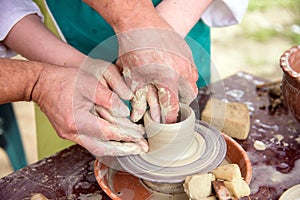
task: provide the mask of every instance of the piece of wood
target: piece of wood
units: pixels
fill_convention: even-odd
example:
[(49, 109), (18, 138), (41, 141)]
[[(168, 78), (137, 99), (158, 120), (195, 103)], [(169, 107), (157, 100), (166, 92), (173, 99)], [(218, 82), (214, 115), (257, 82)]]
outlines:
[(218, 197), (219, 200), (231, 200), (234, 198), (231, 195), (229, 191), (226, 187), (224, 183), (224, 181), (217, 181), (217, 180), (212, 182), (212, 185), (217, 197)]

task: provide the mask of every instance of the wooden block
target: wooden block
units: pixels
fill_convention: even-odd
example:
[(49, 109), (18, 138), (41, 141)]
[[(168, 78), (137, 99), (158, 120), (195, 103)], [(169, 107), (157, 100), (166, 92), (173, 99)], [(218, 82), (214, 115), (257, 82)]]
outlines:
[(230, 192), (226, 187), (224, 183), (224, 181), (217, 181), (217, 180), (212, 182), (212, 185), (217, 197), (218, 197), (219, 200), (232, 200), (233, 198), (230, 193)]
[(217, 99), (211, 98), (207, 103), (201, 115), (201, 120), (213, 126), (224, 133), (234, 138), (240, 139), (242, 140), (247, 138), (250, 130), (250, 116), (248, 108), (245, 104), (237, 102), (232, 102), (226, 103)]

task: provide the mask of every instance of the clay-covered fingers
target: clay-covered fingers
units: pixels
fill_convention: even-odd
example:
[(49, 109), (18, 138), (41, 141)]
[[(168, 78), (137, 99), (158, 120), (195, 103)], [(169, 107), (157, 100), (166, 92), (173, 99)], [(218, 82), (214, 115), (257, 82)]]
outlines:
[(135, 122), (139, 121), (143, 116), (146, 111), (147, 107), (147, 86), (145, 86), (141, 88), (136, 90), (133, 98), (131, 101), (132, 110), (131, 113), (131, 120)]
[[(86, 78), (84, 73), (76, 79), (81, 83), (76, 85), (74, 99), (73, 103), (74, 115), (77, 132), (76, 136), (74, 140), (91, 152), (95, 152), (98, 156), (105, 155), (126, 155), (139, 153), (148, 151), (148, 146), (146, 141), (143, 137), (144, 133), (144, 129), (140, 126), (134, 124), (127, 119), (130, 113), (128, 108), (122, 101), (117, 94), (113, 92), (108, 88), (102, 85), (99, 81), (87, 79)], [(130, 148), (124, 145), (119, 145), (125, 143), (129, 143)], [(114, 145), (102, 146), (100, 145), (110, 144), (112, 141)], [(125, 149), (117, 149), (122, 147), (120, 146), (124, 146)], [(101, 141), (96, 143), (95, 141)]]
[[(140, 126), (132, 124), (132, 125), (125, 124), (126, 119), (121, 119), (117, 120), (113, 117), (106, 111), (106, 113), (104, 110), (100, 111), (101, 115), (95, 115), (95, 112), (86, 112), (84, 107), (82, 110), (75, 113), (75, 117), (77, 130), (79, 136), (88, 136), (96, 138), (102, 141), (109, 141), (130, 142), (137, 143), (144, 151), (148, 151), (148, 146), (146, 142), (143, 137), (144, 133), (144, 129)], [(121, 121), (118, 124), (112, 123), (109, 121), (116, 122)], [(106, 115), (106, 119), (101, 117)], [(82, 143), (86, 146), (88, 144)], [(126, 121), (129, 123), (131, 121)]]
[(88, 57), (83, 63), (80, 68), (81, 72), (91, 75), (101, 82), (103, 86), (108, 87), (121, 97), (122, 99), (129, 100), (133, 97), (133, 93), (132, 92), (126, 84), (118, 68), (113, 64), (102, 60), (90, 58)]
[(147, 95), (147, 101), (150, 108), (150, 115), (153, 120), (159, 123), (161, 122), (161, 110), (158, 97), (158, 93), (157, 89), (154, 85), (150, 84), (147, 85), (148, 90)]
[(161, 112), (162, 123), (175, 123), (177, 119), (179, 110), (179, 102), (177, 90), (170, 90), (169, 88), (159, 85), (157, 86), (158, 92), (158, 98), (160, 106)]
[(179, 108), (178, 90), (174, 89), (174, 87), (171, 89), (167, 87), (159, 85), (148, 84), (145, 86), (137, 90), (134, 97), (131, 102), (132, 107), (131, 118), (133, 121), (137, 121), (141, 119), (145, 113), (147, 109), (147, 104), (149, 107), (151, 118), (155, 121), (159, 123), (172, 123), (176, 122), (178, 114)]
[(107, 110), (102, 107), (98, 106), (95, 106), (95, 109), (97, 113), (99, 116), (112, 124), (118, 125), (119, 126), (123, 128), (131, 129), (139, 133), (142, 137), (144, 133), (144, 130), (142, 126), (132, 122), (126, 117), (115, 117), (110, 114)]
[(131, 102), (132, 110), (131, 115), (131, 119), (135, 122), (139, 121), (144, 115), (146, 111), (148, 105), (150, 108), (150, 114), (153, 120), (159, 123), (161, 122), (161, 111), (159, 102), (158, 98), (157, 89), (154, 85), (150, 84), (148, 84), (143, 87), (137, 90)]
[(103, 74), (103, 76), (106, 81), (112, 90), (119, 95), (122, 99), (127, 100), (128, 100), (132, 99), (133, 95), (133, 93), (126, 84), (119, 71), (115, 65), (111, 64), (106, 69)]
[(78, 138), (83, 147), (87, 148), (93, 155), (97, 157), (108, 156), (121, 156), (134, 155), (143, 153), (147, 152), (142, 148), (144, 141), (142, 140), (137, 140), (134, 142), (126, 142), (108, 141), (104, 141), (100, 139), (90, 136), (82, 135), (78, 137)]
[(119, 96), (108, 88), (104, 86), (100, 83), (99, 82), (96, 86), (93, 96), (93, 101), (95, 104), (105, 108), (107, 110), (114, 116), (125, 117), (129, 116), (130, 114), (129, 108), (126, 105), (119, 97)]

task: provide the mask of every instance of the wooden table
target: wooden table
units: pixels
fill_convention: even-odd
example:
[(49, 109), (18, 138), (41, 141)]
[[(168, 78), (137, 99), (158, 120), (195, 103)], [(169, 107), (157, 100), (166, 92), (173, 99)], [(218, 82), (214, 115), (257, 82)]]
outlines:
[[(238, 141), (248, 153), (253, 167), (253, 175), (251, 185), (251, 199), (277, 199), (286, 190), (292, 186), (300, 183), (300, 124), (296, 122), (292, 116), (283, 108), (279, 108), (272, 114), (268, 108), (269, 102), (269, 95), (258, 95), (256, 85), (266, 82), (263, 79), (241, 72), (222, 81), (211, 85), (210, 89), (204, 88), (199, 91), (198, 99), (200, 107), (199, 114), (205, 102), (212, 93), (214, 97), (221, 99), (225, 97), (221, 94), (226, 94), (226, 99), (231, 102), (236, 101), (246, 103), (250, 109), (251, 113), (251, 130), (248, 139), (243, 141)], [(101, 190), (96, 181), (93, 172), (93, 168), (94, 158), (84, 149), (77, 145), (75, 145), (50, 157), (28, 166), (18, 171), (0, 179), (0, 199), (29, 199), (35, 194), (42, 194), (50, 199), (111, 199)], [(253, 146), (258, 141), (267, 149), (259, 150)]]

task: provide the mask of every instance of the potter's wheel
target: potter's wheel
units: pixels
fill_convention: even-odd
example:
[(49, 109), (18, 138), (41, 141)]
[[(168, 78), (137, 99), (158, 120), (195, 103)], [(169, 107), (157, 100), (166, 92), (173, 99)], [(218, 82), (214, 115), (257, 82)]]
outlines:
[(198, 120), (196, 120), (195, 127), (195, 139), (187, 149), (188, 154), (184, 152), (179, 159), (172, 162), (166, 163), (161, 163), (158, 161), (152, 160), (147, 154), (139, 155), (117, 157), (118, 161), (123, 168), (130, 173), (144, 180), (153, 182), (157, 182), (176, 183), (184, 181), (185, 177), (196, 173), (206, 173), (212, 170), (218, 166), (224, 160), (226, 153), (226, 144), (225, 140), (219, 131), (205, 123)]

